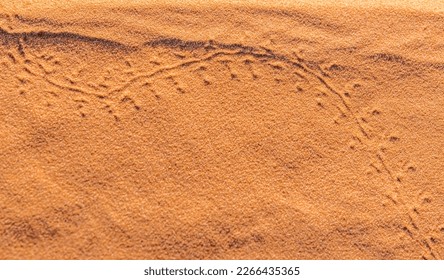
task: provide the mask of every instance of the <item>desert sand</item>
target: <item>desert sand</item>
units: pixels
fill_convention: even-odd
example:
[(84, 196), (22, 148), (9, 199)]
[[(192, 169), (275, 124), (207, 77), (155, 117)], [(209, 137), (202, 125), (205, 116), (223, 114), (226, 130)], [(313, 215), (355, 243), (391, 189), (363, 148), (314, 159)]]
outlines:
[(0, 9), (0, 259), (443, 259), (444, 251), (444, 1), (133, 1), (2, 1)]

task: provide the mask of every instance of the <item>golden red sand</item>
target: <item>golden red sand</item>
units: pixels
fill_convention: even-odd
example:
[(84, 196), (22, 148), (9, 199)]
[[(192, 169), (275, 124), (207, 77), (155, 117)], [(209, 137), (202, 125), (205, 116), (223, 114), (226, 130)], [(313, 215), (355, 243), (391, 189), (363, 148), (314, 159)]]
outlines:
[(401, 1), (356, 5), (349, 1), (286, 1), (281, 3), (262, 1), (215, 1), (202, 4), (198, 1), (97, 1), (84, 4), (79, 1), (3, 1), (0, 8), (0, 259), (442, 259), (444, 255), (444, 7), (434, 1), (411, 4)]

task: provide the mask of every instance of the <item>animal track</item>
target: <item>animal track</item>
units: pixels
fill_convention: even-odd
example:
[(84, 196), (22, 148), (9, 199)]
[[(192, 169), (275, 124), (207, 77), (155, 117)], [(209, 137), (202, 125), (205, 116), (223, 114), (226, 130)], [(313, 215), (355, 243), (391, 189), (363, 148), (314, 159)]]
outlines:
[[(415, 204), (413, 211), (402, 199), (402, 172), (416, 173), (416, 165), (407, 165), (398, 170), (395, 165), (389, 162), (381, 145), (397, 145), (403, 142), (399, 135), (393, 134), (383, 137), (372, 132), (372, 121), (384, 114), (376, 107), (365, 114), (357, 113), (352, 105), (353, 97), (353, 90), (360, 87), (359, 83), (354, 83), (350, 90), (344, 90), (329, 80), (331, 72), (341, 72), (346, 68), (336, 62), (325, 68), (306, 60), (295, 52), (290, 55), (284, 55), (270, 49), (239, 44), (228, 44), (212, 41), (185, 41), (174, 38), (165, 38), (148, 42), (137, 49), (130, 49), (123, 45), (115, 42), (65, 33), (24, 33), (16, 34), (0, 29), (0, 36), (10, 38), (15, 44), (15, 48), (7, 51), (5, 64), (16, 70), (16, 78), (18, 93), (23, 96), (32, 90), (33, 82), (38, 79), (49, 85), (54, 97), (61, 98), (67, 92), (75, 95), (74, 101), (79, 115), (82, 119), (88, 117), (85, 108), (89, 106), (96, 106), (107, 113), (117, 122), (122, 120), (121, 110), (133, 109), (133, 113), (142, 109), (144, 104), (140, 93), (153, 95), (157, 101), (169, 94), (193, 94), (193, 86), (187, 80), (194, 75), (201, 85), (208, 86), (220, 83), (229, 83), (246, 82), (260, 84), (272, 78), (276, 87), (287, 87), (296, 99), (301, 94), (312, 94), (314, 102), (318, 109), (330, 113), (334, 124), (341, 126), (346, 121), (353, 124), (353, 132), (350, 137), (349, 148), (355, 152), (359, 147), (368, 151), (372, 156), (369, 162), (370, 170), (390, 182), (391, 188), (385, 195), (402, 215), (407, 217), (408, 223), (401, 226), (401, 230), (424, 250), (424, 258), (441, 258), (434, 249), (436, 238), (428, 236), (420, 227), (417, 221), (421, 214), (419, 203)], [(70, 75), (61, 75), (60, 70), (65, 62), (57, 59), (56, 53), (38, 53), (38, 48), (32, 42), (33, 38), (44, 39), (64, 38), (82, 44), (90, 44), (109, 50), (121, 50), (128, 59), (119, 62), (126, 68), (112, 68), (102, 69), (103, 76), (82, 79), (80, 75), (88, 69), (80, 69)], [(32, 238), (46, 233), (25, 222), (10, 223), (9, 232), (19, 238)], [(376, 61), (388, 61), (392, 63), (405, 64), (410, 62), (400, 57), (382, 54), (369, 57)], [(136, 66), (128, 57), (145, 53), (147, 67)], [(215, 69), (229, 73), (224, 80), (218, 80), (213, 77)], [(232, 240), (229, 246), (235, 248), (244, 246), (246, 241)], [(160, 63), (165, 57), (169, 57), (167, 66)], [(161, 85), (165, 85), (165, 89), (157, 89)], [(270, 73), (262, 76), (258, 73)], [(166, 88), (172, 92), (166, 93)]]

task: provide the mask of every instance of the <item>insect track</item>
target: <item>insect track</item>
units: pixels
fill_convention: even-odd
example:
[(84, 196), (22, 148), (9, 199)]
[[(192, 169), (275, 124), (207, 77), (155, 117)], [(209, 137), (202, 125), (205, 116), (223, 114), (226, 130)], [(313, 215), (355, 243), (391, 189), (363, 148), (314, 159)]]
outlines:
[[(205, 72), (206, 63), (222, 58), (234, 58), (239, 59), (234, 62), (247, 67), (253, 80), (258, 79), (258, 75), (254, 71), (254, 64), (267, 65), (277, 71), (282, 71), (286, 68), (291, 68), (298, 77), (310, 84), (309, 77), (317, 81), (326, 93), (325, 97), (345, 117), (352, 120), (359, 135), (352, 135), (357, 141), (365, 145), (367, 150), (372, 156), (370, 165), (380, 174), (385, 174), (389, 180), (395, 197), (390, 194), (385, 194), (395, 206), (398, 212), (407, 218), (409, 224), (401, 226), (401, 230), (421, 247), (429, 258), (440, 258), (425, 234), (416, 221), (416, 217), (410, 214), (407, 205), (402, 199), (400, 193), (402, 183), (393, 170), (384, 155), (383, 151), (374, 151), (381, 142), (381, 136), (371, 134), (366, 128), (362, 121), (354, 110), (344, 91), (337, 88), (326, 76), (321, 68), (312, 67), (301, 57), (293, 51), (292, 56), (280, 54), (272, 49), (259, 47), (247, 46), (240, 44), (228, 44), (211, 41), (193, 42), (188, 42), (177, 39), (170, 39), (162, 41), (157, 41), (145, 44), (141, 49), (148, 49), (154, 52), (158, 49), (181, 49), (180, 53), (173, 53), (179, 62), (168, 65), (154, 64), (155, 69), (134, 75), (127, 80), (110, 89), (97, 87), (94, 91), (88, 90), (82, 87), (64, 83), (49, 77), (52, 71), (39, 62), (39, 58), (28, 50), (27, 44), (20, 35), (16, 41), (16, 49), (7, 53), (7, 60), (27, 74), (38, 77), (55, 88), (76, 93), (88, 98), (93, 98), (99, 100), (105, 110), (109, 111), (118, 122), (119, 117), (115, 115), (113, 106), (123, 103), (129, 103), (137, 110), (141, 109), (136, 100), (124, 91), (140, 81), (148, 85), (153, 84), (159, 76), (166, 75), (175, 70), (198, 66), (200, 73)], [(205, 52), (199, 58), (187, 58), (187, 54), (196, 50)], [(201, 76), (206, 86), (210, 84), (209, 79)], [(231, 79), (238, 79), (235, 73), (231, 72)], [(182, 93), (186, 93), (179, 85), (176, 89)], [(136, 67), (131, 64), (127, 62), (128, 67)], [(380, 167), (376, 166), (373, 162), (377, 162)], [(129, 71), (130, 75), (137, 72)], [(398, 141), (394, 138), (394, 143)]]

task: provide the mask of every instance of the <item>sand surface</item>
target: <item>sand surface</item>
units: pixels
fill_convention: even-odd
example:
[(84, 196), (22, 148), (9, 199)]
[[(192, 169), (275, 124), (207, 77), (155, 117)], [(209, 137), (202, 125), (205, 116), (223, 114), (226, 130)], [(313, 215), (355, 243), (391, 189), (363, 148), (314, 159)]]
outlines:
[(444, 250), (444, 1), (436, 1), (349, 1), (89, 1), (1, 1), (0, 8), (0, 259), (443, 259)]

